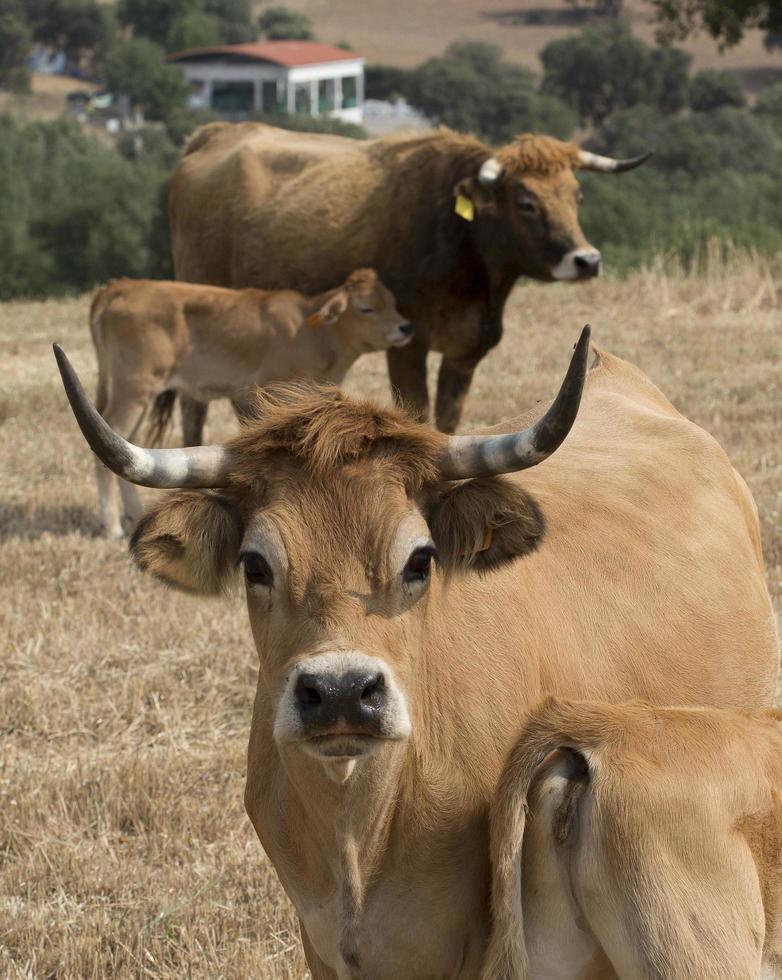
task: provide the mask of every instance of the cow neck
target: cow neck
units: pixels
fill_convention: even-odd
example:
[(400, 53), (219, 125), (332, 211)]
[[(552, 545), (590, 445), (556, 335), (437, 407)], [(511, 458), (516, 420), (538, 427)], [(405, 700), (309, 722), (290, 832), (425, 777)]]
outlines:
[(296, 839), (286, 848), (287, 880), (296, 892), (295, 879), (307, 880), (307, 890), (315, 886), (320, 906), (332, 904), (339, 919), (340, 953), (349, 965), (357, 957), (360, 927), (368, 884), (380, 867), (386, 854), (399, 803), (400, 775), (409, 754), (407, 745), (392, 745), (389, 752), (381, 752), (357, 763), (350, 775), (342, 782), (328, 774), (323, 764), (312, 759), (296, 760), (280, 768), (280, 798), (282, 802), (282, 826), (297, 826)]

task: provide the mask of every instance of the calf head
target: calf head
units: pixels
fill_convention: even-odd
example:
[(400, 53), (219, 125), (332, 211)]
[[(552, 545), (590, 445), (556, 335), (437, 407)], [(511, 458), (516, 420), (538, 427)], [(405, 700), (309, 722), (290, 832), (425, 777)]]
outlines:
[(254, 729), (284, 757), (347, 775), (361, 758), (398, 750), (416, 728), (416, 680), (428, 611), (448, 575), (487, 572), (536, 548), (543, 532), (543, 519), (533, 499), (517, 484), (502, 475), (539, 463), (561, 444), (576, 417), (586, 370), (589, 330), (584, 328), (558, 397), (543, 418), (529, 429), (504, 435), (448, 437), (413, 421), (402, 412), (347, 399), (334, 389), (285, 386), (258, 392), (255, 407), (238, 436), (224, 446), (146, 451), (117, 437), (89, 403), (63, 352), (56, 350), (67, 392), (83, 433), (99, 457), (120, 476), (145, 485), (179, 487), (141, 520), (130, 545), (140, 568), (177, 587), (200, 593), (220, 593), (241, 571), (260, 666)]
[(518, 273), (542, 280), (583, 280), (599, 275), (601, 254), (587, 241), (579, 225), (578, 209), (582, 196), (574, 171), (580, 168), (615, 174), (636, 167), (647, 159), (648, 154), (627, 160), (616, 160), (581, 150), (574, 144), (539, 135), (526, 134), (476, 166), (476, 172), (458, 181), (454, 188), (454, 195), (470, 201), (469, 209), (459, 211), (474, 223), (474, 233), (479, 251), (503, 263), (517, 259)]
[(343, 285), (329, 294), (323, 303), (309, 318), (309, 325), (314, 329), (327, 324), (333, 327), (340, 346), (354, 348), (361, 352), (377, 351), (403, 346), (413, 337), (413, 327), (397, 310), (393, 293), (381, 282), (374, 269), (360, 269), (352, 272)]

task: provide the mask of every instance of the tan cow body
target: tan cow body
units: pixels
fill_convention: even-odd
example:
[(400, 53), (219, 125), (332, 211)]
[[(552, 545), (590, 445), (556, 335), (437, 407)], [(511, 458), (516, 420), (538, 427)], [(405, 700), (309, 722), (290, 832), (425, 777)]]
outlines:
[[(763, 572), (756, 515), (749, 492), (714, 439), (679, 414), (637, 369), (605, 353), (587, 377), (578, 417), (562, 447), (543, 463), (521, 473), (454, 480), (471, 445), (421, 426), (398, 412), (324, 393), (285, 390), (260, 395), (252, 419), (233, 442), (177, 463), (214, 491), (178, 491), (143, 519), (130, 546), (139, 566), (167, 581), (195, 591), (217, 592), (229, 581), (241, 555), (260, 670), (247, 759), (246, 808), (298, 914), (313, 980), (475, 980), (480, 974), (489, 933), (488, 807), (525, 710), (546, 694), (621, 702), (629, 699), (761, 709), (771, 704), (778, 663), (774, 618)], [(122, 445), (140, 479), (172, 486), (172, 465)], [(116, 467), (125, 465), (100, 442), (82, 397), (71, 399), (88, 440)]]
[(483, 980), (771, 980), (782, 977), (782, 727), (777, 713), (750, 716), (707, 708), (657, 708), (637, 703), (619, 706), (549, 699), (531, 713), (503, 773), (492, 815), (495, 925)]
[[(301, 378), (339, 384), (359, 355), (408, 343), (412, 330), (397, 311), (393, 297), (370, 269), (353, 272), (343, 286), (311, 298), (287, 289), (269, 292), (253, 289), (236, 290), (171, 281), (117, 279), (96, 293), (90, 312), (91, 330), (99, 367), (98, 408), (112, 427), (126, 436), (136, 431), (152, 400), (166, 389), (203, 406), (217, 398), (229, 398), (241, 415), (255, 386)], [(109, 537), (122, 536), (115, 478), (99, 462), (97, 473), (102, 522)], [(121, 486), (127, 517), (133, 524), (141, 513), (135, 489), (123, 481)], [(194, 442), (185, 418), (185, 446)]]

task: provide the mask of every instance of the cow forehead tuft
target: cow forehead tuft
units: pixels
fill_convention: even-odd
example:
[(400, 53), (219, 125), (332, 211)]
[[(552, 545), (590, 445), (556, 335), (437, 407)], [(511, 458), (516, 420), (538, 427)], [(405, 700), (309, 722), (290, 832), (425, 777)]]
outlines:
[(288, 454), (304, 464), (314, 477), (322, 480), (338, 469), (362, 459), (379, 458), (398, 469), (405, 484), (413, 491), (438, 479), (438, 463), (447, 437), (415, 421), (404, 411), (393, 408), (380, 408), (372, 402), (348, 399), (336, 388), (314, 384), (294, 383), (273, 385), (257, 391), (252, 408), (240, 432), (227, 447), (237, 461), (230, 479), (237, 489), (256, 486), (265, 469), (278, 465), (280, 453)]
[(498, 152), (497, 156), (508, 173), (520, 176), (527, 174), (534, 174), (543, 176), (574, 168), (578, 161), (579, 147), (574, 143), (561, 141), (551, 137), (539, 134), (522, 134), (511, 143)]

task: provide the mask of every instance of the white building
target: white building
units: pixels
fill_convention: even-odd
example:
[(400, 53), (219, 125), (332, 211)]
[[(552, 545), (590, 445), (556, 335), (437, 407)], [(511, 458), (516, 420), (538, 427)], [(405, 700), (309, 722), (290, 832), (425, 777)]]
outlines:
[(226, 118), (239, 119), (254, 111), (268, 113), (300, 113), (335, 117), (348, 122), (362, 123), (364, 95), (364, 60), (351, 52), (320, 42), (283, 40), (210, 47), (187, 50), (169, 55), (168, 60), (181, 68), (191, 88), (190, 107), (210, 108)]

